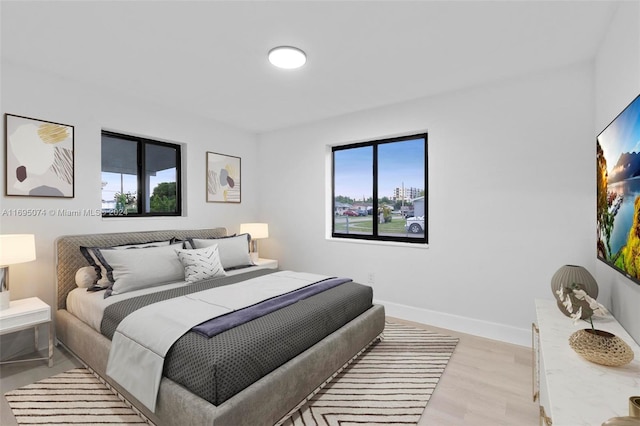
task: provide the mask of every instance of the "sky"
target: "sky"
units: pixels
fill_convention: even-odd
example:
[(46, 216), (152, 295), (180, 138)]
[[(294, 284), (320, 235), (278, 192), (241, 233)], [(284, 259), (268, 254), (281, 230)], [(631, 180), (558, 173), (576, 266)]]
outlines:
[[(380, 197), (392, 197), (394, 189), (403, 186), (424, 189), (424, 142), (422, 138), (404, 141), (380, 144), (378, 152), (379, 163), (378, 168), (378, 192)], [(370, 197), (372, 193), (372, 174), (373, 150), (371, 146), (357, 148), (334, 151), (335, 194), (349, 197), (358, 200)]]
[[(379, 179), (378, 187), (380, 197), (392, 197), (394, 189), (399, 187), (424, 189), (424, 147), (423, 138), (404, 141), (380, 144), (378, 153), (379, 163), (378, 169)], [(373, 151), (372, 146), (335, 151), (335, 171), (336, 195), (343, 195), (357, 200), (372, 197), (372, 171)], [(102, 181), (107, 183), (102, 192), (103, 201), (112, 200), (116, 192), (120, 192), (120, 173), (102, 173)], [(175, 168), (156, 172), (156, 176), (151, 176), (151, 189), (160, 182), (175, 181)], [(137, 183), (135, 175), (123, 175), (124, 192), (136, 192)]]

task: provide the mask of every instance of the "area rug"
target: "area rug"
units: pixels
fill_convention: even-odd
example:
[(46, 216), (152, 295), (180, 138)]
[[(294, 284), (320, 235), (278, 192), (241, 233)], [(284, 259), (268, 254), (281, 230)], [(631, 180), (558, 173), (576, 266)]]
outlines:
[(114, 425), (125, 425), (148, 424), (129, 404), (122, 400), (101, 381), (88, 370), (84, 368), (76, 368), (15, 390), (7, 392), (5, 396), (19, 425), (99, 425), (103, 426)]
[[(457, 344), (458, 339), (425, 330), (387, 321), (382, 340), (372, 344), (316, 391), (281, 423), (286, 426), (357, 425), (405, 425), (417, 424)], [(122, 425), (151, 424), (86, 368), (77, 368), (6, 393), (5, 396), (19, 425)]]
[(347, 366), (282, 423), (286, 426), (363, 425), (413, 425), (417, 424), (457, 344), (458, 339), (421, 329), (395, 323), (387, 322), (385, 327), (383, 340), (368, 347), (363, 353)]

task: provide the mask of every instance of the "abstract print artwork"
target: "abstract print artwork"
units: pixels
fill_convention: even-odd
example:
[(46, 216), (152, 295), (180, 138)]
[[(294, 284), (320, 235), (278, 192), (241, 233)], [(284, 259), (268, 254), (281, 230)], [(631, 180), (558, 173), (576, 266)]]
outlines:
[(241, 184), (240, 180), (241, 174), (241, 161), (240, 157), (225, 155), (211, 152), (207, 152), (207, 162), (206, 166), (207, 174), (207, 202), (216, 202), (237, 203), (241, 203)]
[(6, 195), (13, 196), (56, 197), (74, 198), (74, 126), (8, 114), (5, 114), (6, 166)]

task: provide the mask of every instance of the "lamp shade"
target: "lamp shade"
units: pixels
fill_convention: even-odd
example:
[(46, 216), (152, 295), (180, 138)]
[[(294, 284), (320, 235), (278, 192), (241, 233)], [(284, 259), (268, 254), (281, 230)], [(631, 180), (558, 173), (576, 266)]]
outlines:
[(251, 238), (255, 240), (256, 239), (263, 239), (269, 237), (268, 228), (268, 223), (244, 223), (240, 225), (240, 233), (242, 234), (246, 233), (250, 234)]
[(7, 234), (5, 235), (0, 235), (0, 266), (4, 266), (32, 261), (36, 259), (35, 242), (35, 238), (33, 234)]

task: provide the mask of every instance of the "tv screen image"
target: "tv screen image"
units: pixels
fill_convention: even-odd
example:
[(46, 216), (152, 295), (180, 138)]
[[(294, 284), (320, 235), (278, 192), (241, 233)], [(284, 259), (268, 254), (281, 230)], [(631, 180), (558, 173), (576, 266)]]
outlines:
[(640, 96), (638, 96), (598, 135), (596, 148), (597, 186), (597, 254), (598, 258), (640, 284)]

